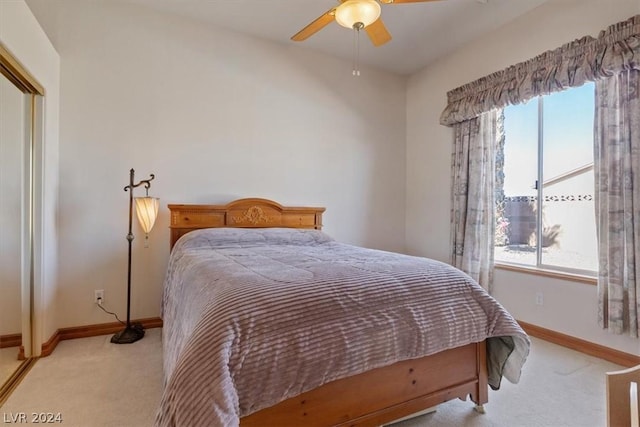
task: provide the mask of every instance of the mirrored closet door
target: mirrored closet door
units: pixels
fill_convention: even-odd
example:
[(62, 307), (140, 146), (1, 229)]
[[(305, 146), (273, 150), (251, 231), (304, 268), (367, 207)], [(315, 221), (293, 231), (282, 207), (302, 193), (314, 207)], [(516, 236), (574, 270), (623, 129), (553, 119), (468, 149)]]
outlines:
[(43, 94), (43, 90), (12, 55), (0, 43), (0, 405), (32, 362), (28, 357), (31, 353), (31, 330), (33, 283), (33, 255), (34, 181), (34, 162), (35, 96)]
[(21, 305), (22, 228), (22, 193), (24, 177), (25, 106), (26, 96), (4, 76), (0, 76), (0, 242), (0, 381), (5, 382), (19, 366), (18, 351), (21, 340), (21, 330), (22, 326)]

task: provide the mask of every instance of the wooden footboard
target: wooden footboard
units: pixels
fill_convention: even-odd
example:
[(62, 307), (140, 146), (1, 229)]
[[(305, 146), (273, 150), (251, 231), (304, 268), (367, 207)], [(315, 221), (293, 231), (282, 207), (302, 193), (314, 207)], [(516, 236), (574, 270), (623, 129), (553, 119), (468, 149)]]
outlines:
[(483, 405), (488, 399), (486, 356), (486, 342), (480, 342), (449, 350), (426, 357), (401, 362), (330, 383), (240, 419), (242, 427), (287, 426), (379, 426), (455, 398), (466, 400), (468, 395), (478, 405)]

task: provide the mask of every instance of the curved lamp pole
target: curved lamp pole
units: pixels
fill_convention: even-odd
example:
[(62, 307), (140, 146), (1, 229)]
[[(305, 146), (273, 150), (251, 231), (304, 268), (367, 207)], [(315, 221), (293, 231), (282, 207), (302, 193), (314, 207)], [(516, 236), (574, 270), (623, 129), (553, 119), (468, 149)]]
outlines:
[(146, 180), (142, 180), (134, 184), (134, 176), (135, 172), (132, 168), (130, 171), (130, 184), (124, 187), (124, 191), (129, 191), (129, 212), (128, 233), (126, 237), (128, 244), (128, 265), (127, 288), (127, 317), (125, 329), (117, 333), (111, 338), (111, 342), (120, 344), (127, 343), (132, 343), (139, 340), (144, 337), (145, 331), (141, 324), (136, 323), (132, 324), (130, 319), (131, 285), (132, 244), (134, 237), (132, 230), (133, 204), (134, 200), (133, 191), (136, 187), (143, 185), (146, 190), (146, 197), (135, 198), (138, 218), (148, 238), (148, 233), (153, 226), (157, 215), (159, 203), (158, 202), (159, 198), (148, 197), (148, 190), (152, 184), (149, 182), (155, 178), (154, 174), (150, 174), (150, 178)]

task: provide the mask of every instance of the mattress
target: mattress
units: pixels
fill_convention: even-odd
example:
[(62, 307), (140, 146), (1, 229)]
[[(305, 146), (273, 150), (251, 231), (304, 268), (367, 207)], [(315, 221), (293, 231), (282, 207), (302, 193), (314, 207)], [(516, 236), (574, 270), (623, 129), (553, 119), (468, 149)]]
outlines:
[(321, 231), (277, 228), (254, 229), (216, 228), (194, 231), (182, 237), (172, 251), (165, 279), (162, 312), (163, 323), (164, 390), (156, 421), (157, 426), (235, 426), (242, 417), (329, 382), (409, 359), (416, 358), (487, 339), (489, 383), (496, 390), (503, 376), (516, 383), (529, 351), (529, 339), (510, 314), (470, 277), (449, 265), (434, 260), (363, 248), (338, 242)]

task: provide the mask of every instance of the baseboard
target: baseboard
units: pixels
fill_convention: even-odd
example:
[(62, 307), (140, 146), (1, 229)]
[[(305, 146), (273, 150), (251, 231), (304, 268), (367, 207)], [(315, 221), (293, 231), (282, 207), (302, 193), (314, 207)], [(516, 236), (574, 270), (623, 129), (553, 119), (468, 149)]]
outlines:
[[(109, 323), (97, 324), (83, 326), (62, 328), (57, 330), (48, 341), (42, 345), (41, 357), (49, 356), (54, 350), (60, 341), (64, 340), (97, 336), (102, 335), (114, 334), (123, 329), (123, 325), (118, 322), (113, 322)], [(162, 319), (157, 317), (134, 320), (131, 323), (140, 323), (145, 329), (149, 329), (162, 327)]]
[(7, 348), (20, 346), (22, 343), (22, 336), (19, 332), (18, 334), (14, 334), (4, 335), (0, 336), (0, 348)]
[(526, 333), (534, 337), (593, 356), (627, 367), (632, 367), (640, 364), (640, 356), (624, 352), (564, 334), (548, 329), (524, 322), (517, 321)]
[[(562, 346), (627, 367), (640, 366), (640, 356), (620, 351), (548, 329), (522, 321), (517, 321), (528, 335)], [(46, 357), (52, 353), (60, 341), (69, 339), (82, 338), (103, 335), (114, 334), (122, 329), (122, 325), (118, 322), (108, 323), (58, 329), (42, 347), (41, 357)], [(162, 319), (157, 317), (135, 320), (136, 323), (141, 323), (145, 329), (162, 327)]]

